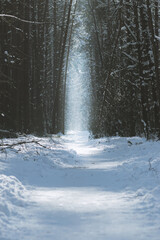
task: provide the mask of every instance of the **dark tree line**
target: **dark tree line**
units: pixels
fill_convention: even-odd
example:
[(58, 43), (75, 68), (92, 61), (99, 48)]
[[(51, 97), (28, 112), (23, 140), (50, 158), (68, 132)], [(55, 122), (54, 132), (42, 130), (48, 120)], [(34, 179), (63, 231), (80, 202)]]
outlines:
[(158, 0), (78, 0), (67, 0), (63, 1), (57, 0), (17, 0), (13, 1), (1, 0), (0, 5), (0, 129), (7, 129), (19, 132), (42, 134), (47, 133), (52, 133), (60, 131), (64, 132), (65, 106), (65, 92), (70, 48), (75, 43), (72, 35), (77, 34), (80, 21), (79, 13), (84, 22), (87, 34), (78, 33), (78, 38), (82, 38), (82, 49), (88, 58), (88, 67), (91, 78), (92, 106), (90, 116), (90, 130), (95, 134), (131, 136), (144, 134), (147, 138), (152, 134), (160, 134), (160, 40), (159, 35), (160, 27), (160, 12)]
[(61, 105), (63, 101), (64, 77), (64, 71), (67, 46), (71, 29), (71, 24), (74, 2), (71, 0), (64, 1), (36, 0), (19, 0), (13, 1), (1, 0), (0, 3), (0, 129), (7, 129), (18, 132), (32, 133), (41, 134), (53, 132), (63, 131), (62, 124), (63, 111), (61, 109)]
[[(119, 134), (123, 136), (131, 136), (144, 134), (147, 137), (154, 133), (160, 135), (160, 44), (159, 40), (160, 20), (159, 0), (118, 0), (114, 1), (108, 0), (88, 0), (87, 11), (90, 16), (86, 21), (87, 30), (90, 34), (90, 40), (88, 44), (88, 48), (90, 53), (90, 71), (92, 76), (93, 104), (93, 108), (91, 128), (94, 134), (99, 134), (112, 135)], [(87, 21), (91, 23), (89, 25)]]

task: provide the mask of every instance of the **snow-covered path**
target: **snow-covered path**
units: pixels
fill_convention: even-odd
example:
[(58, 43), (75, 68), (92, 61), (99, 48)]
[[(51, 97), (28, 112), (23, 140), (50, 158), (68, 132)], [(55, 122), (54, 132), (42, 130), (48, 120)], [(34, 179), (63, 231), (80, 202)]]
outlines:
[(41, 144), (48, 148), (43, 148), (39, 146), (31, 145), (20, 147), (1, 153), (0, 168), (2, 174), (0, 178), (0, 192), (1, 196), (0, 205), (0, 240), (54, 240), (145, 240), (159, 240), (160, 232), (160, 161), (160, 142), (147, 142), (143, 139), (139, 138), (107, 138), (95, 140), (88, 140), (88, 136), (81, 133), (77, 135), (72, 135), (64, 136), (59, 139), (41, 139)]

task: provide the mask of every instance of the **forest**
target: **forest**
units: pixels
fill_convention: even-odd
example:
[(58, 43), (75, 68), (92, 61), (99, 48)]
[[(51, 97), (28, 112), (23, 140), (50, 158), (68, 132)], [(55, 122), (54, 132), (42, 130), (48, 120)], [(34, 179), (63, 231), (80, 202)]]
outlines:
[[(160, 29), (160, 9), (158, 0), (67, 0), (63, 1), (57, 0), (13, 0), (0, 0), (0, 129), (16, 132), (40, 135), (51, 133), (65, 132), (66, 84), (68, 73), (68, 67), (72, 57), (71, 51), (77, 43), (77, 36), (79, 40), (79, 54), (84, 52), (87, 59), (88, 79), (90, 83), (88, 91), (91, 97), (91, 105), (88, 110), (89, 114), (89, 122), (88, 129), (96, 136), (111, 136), (115, 135), (126, 136), (144, 136), (149, 139), (152, 135), (160, 136), (160, 39), (159, 35)], [(83, 33), (80, 31), (83, 24)]]
[(0, 0), (0, 240), (160, 240), (160, 235), (160, 0)]

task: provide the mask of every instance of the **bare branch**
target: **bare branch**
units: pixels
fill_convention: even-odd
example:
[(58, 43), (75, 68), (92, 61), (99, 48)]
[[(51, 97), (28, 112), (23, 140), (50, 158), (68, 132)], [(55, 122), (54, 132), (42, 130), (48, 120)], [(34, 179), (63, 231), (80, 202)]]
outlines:
[(21, 141), (16, 143), (10, 144), (2, 144), (4, 143), (0, 144), (0, 150), (2, 151), (6, 149), (14, 147), (20, 145), (34, 143), (46, 149), (51, 149), (49, 148), (44, 145), (43, 145), (37, 141), (33, 140), (31, 141)]

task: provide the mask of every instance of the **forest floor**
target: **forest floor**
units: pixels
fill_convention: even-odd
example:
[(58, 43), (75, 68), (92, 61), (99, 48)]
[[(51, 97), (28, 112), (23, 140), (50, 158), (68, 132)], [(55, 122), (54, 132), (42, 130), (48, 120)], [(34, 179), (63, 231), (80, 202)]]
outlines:
[(5, 139), (1, 141), (0, 154), (0, 240), (101, 240), (160, 240), (160, 142), (148, 141), (140, 137), (128, 138), (115, 137), (96, 139), (88, 139), (88, 133), (77, 133), (77, 135), (71, 134), (60, 137), (55, 136), (43, 138), (39, 138), (32, 136), (20, 137), (17, 139)]

